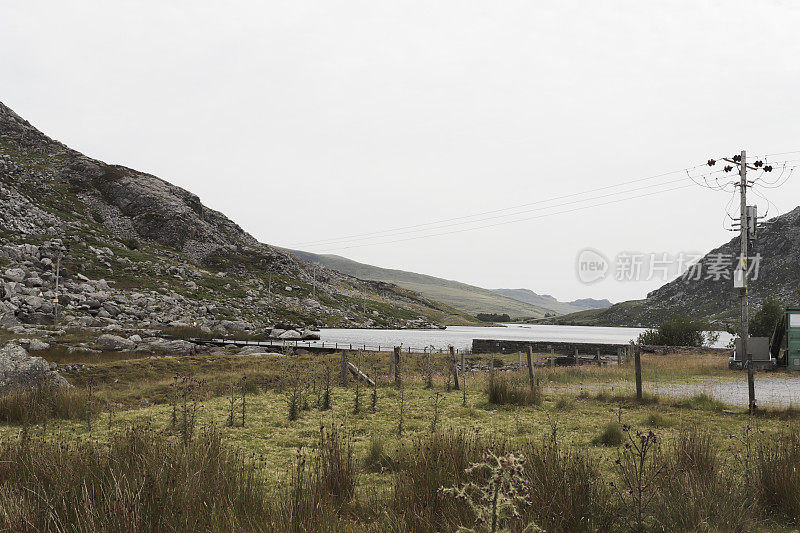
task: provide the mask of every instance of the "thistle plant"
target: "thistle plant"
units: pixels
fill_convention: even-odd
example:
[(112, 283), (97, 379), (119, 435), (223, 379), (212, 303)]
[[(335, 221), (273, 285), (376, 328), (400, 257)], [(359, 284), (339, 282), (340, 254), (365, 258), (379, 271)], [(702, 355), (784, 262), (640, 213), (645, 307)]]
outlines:
[[(531, 502), (524, 475), (525, 457), (515, 455), (513, 452), (499, 456), (490, 451), (486, 451), (482, 462), (473, 464), (464, 471), (468, 476), (484, 472), (488, 474), (485, 483), (468, 482), (459, 487), (446, 488), (442, 487), (438, 490), (442, 496), (448, 496), (467, 503), (476, 516), (474, 528), (459, 527), (459, 531), (466, 532), (488, 531), (493, 532), (509, 530), (506, 528), (498, 529), (502, 525), (513, 520), (521, 520), (519, 508), (529, 506)], [(525, 531), (542, 531), (534, 524), (530, 524), (525, 527)]]
[(615, 463), (621, 481), (619, 487), (612, 482), (611, 485), (616, 488), (621, 500), (634, 512), (635, 530), (645, 530), (644, 524), (645, 514), (656, 497), (655, 482), (667, 466), (658, 453), (658, 445), (660, 441), (653, 431), (647, 431), (633, 430), (629, 425), (624, 425), (623, 430), (627, 436), (627, 441), (620, 451)]

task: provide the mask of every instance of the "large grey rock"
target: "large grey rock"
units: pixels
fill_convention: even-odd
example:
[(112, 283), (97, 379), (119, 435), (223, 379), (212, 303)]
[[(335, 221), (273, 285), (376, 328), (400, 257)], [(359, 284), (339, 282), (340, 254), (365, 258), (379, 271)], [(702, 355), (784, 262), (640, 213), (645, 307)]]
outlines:
[(279, 339), (288, 340), (299, 340), (303, 337), (301, 333), (295, 330), (289, 330), (282, 333), (278, 336)]
[(25, 276), (25, 271), (20, 268), (13, 268), (5, 270), (4, 276), (8, 281), (20, 283), (24, 282)]
[(108, 334), (103, 334), (97, 339), (96, 344), (104, 351), (132, 351), (136, 346), (134, 342), (128, 339), (116, 335)]
[(55, 371), (51, 369), (49, 363), (41, 357), (31, 356), (18, 342), (12, 341), (0, 347), (0, 389), (5, 389), (29, 386), (39, 383), (46, 382), (65, 387), (69, 386), (65, 379)]
[(190, 342), (182, 340), (170, 340), (157, 337), (146, 337), (136, 346), (139, 350), (168, 355), (190, 355), (196, 353), (197, 349), (196, 345)]

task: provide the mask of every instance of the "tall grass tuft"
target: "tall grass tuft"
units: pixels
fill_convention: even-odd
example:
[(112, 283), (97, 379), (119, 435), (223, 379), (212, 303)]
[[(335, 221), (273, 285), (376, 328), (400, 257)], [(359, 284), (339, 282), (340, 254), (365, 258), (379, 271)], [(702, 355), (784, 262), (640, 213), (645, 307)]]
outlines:
[(592, 440), (592, 444), (607, 446), (619, 446), (623, 441), (624, 437), (621, 425), (617, 421), (612, 421), (605, 426), (599, 435), (595, 436)]
[(658, 505), (652, 508), (653, 528), (661, 530), (700, 531), (749, 531), (755, 529), (754, 517), (758, 515), (756, 500), (749, 495), (747, 486), (728, 469), (724, 468), (709, 433), (683, 429), (662, 451), (666, 470), (656, 483)]
[(755, 475), (759, 501), (765, 509), (781, 514), (796, 524), (800, 524), (800, 431), (797, 427), (793, 427), (784, 434), (773, 438), (770, 442), (762, 442), (757, 446), (755, 456)]
[(340, 504), (351, 500), (355, 492), (357, 470), (353, 454), (351, 438), (334, 425), (329, 429), (320, 426), (319, 446), (317, 455), (314, 462), (314, 474), (313, 478), (314, 490)]
[(79, 419), (86, 418), (87, 412), (87, 405), (85, 393), (76, 389), (63, 387), (47, 382), (41, 382), (31, 387), (10, 389), (0, 394), (0, 421), (11, 424), (34, 424), (43, 422), (51, 418), (64, 419)]
[(451, 487), (470, 480), (465, 471), (474, 462), (479, 461), (487, 448), (498, 453), (505, 451), (501, 445), (464, 430), (446, 430), (437, 432), (405, 444), (399, 449), (394, 473), (392, 511), (403, 518), (406, 530), (419, 531), (440, 531), (453, 530), (461, 525), (472, 523), (476, 517), (465, 502), (449, 498), (442, 498), (439, 494), (440, 487)]
[(531, 504), (523, 513), (526, 523), (535, 523), (547, 531), (561, 532), (584, 531), (608, 531), (614, 522), (616, 511), (611, 493), (596, 463), (583, 454), (573, 449), (562, 449), (555, 438), (541, 444), (529, 442), (520, 450), (528, 459), (524, 472), (530, 492)]
[(506, 405), (506, 404), (523, 406), (536, 405), (540, 405), (542, 401), (542, 397), (539, 385), (531, 386), (527, 376), (521, 373), (503, 372), (497, 372), (492, 374), (487, 385), (487, 391), (489, 403), (497, 405)]
[(186, 446), (171, 438), (144, 427), (136, 427), (113, 437), (108, 447), (89, 442), (71, 445), (28, 439), (0, 444), (0, 530), (27, 531), (141, 531), (254, 530), (267, 518), (268, 509), (264, 497), (262, 465), (224, 447), (215, 429), (207, 429)]

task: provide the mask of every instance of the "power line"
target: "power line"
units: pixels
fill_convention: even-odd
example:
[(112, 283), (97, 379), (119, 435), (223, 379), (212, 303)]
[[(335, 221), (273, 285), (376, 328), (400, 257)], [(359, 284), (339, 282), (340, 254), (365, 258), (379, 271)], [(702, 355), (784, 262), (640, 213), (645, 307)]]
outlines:
[(552, 198), (486, 211), (455, 217), (428, 222), (386, 229), (377, 231), (355, 234), (334, 238), (300, 242), (288, 246), (292, 247), (320, 244), (328, 244), (342, 241), (346, 241), (354, 238), (378, 235), (409, 229), (436, 225), (442, 223), (468, 219), (527, 207), (547, 203), (554, 201), (606, 190), (644, 181), (655, 179), (692, 170), (703, 167), (705, 165), (696, 165), (696, 166), (627, 181), (574, 193), (558, 196)]
[(648, 185), (625, 190), (612, 192), (607, 194), (540, 207), (533, 209), (527, 209), (511, 213), (486, 217), (468, 221), (455, 222), (448, 224), (444, 224), (434, 227), (413, 229), (406, 231), (399, 231), (388, 234), (376, 236), (371, 236), (355, 237), (351, 239), (341, 239), (336, 243), (341, 243), (354, 242), (384, 237), (393, 237), (429, 231), (445, 229), (451, 227), (455, 227), (467, 224), (471, 224), (521, 215), (532, 212), (552, 209), (615, 196), (621, 194), (626, 194), (655, 187), (659, 187), (685, 181), (686, 177), (652, 185)]
[(324, 250), (317, 253), (325, 253), (368, 246), (391, 244), (427, 238), (454, 234), (500, 226), (520, 222), (544, 218), (551, 216), (581, 211), (589, 208), (598, 207), (659, 194), (693, 187), (692, 183), (681, 186), (638, 195), (630, 197), (617, 199), (595, 204), (546, 214), (507, 221), (499, 222), (492, 224), (438, 233), (417, 236), (394, 240), (354, 245)]

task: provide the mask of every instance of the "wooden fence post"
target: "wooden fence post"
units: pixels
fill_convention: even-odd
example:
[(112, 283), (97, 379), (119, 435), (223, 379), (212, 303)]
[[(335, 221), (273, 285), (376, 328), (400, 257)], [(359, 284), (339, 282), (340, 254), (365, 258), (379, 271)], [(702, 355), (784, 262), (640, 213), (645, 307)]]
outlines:
[(463, 351), (462, 351), (460, 356), (460, 360), (461, 370), (462, 376), (465, 372), (465, 355)]
[(555, 359), (554, 348), (551, 348), (550, 350), (550, 354), (551, 356), (549, 362), (549, 366), (552, 367), (553, 367), (555, 363)]
[(399, 347), (394, 347), (394, 379), (396, 387), (400, 388), (401, 384), (400, 356), (401, 352), (401, 348)]
[(600, 348), (597, 348), (597, 353), (596, 358), (598, 367), (599, 366), (601, 366), (601, 361), (600, 356), (601, 358), (601, 352)]
[(450, 359), (451, 365), (454, 381), (454, 390), (460, 390), (459, 382), (458, 367), (456, 361), (455, 354), (455, 350), (452, 344), (449, 348)]
[(641, 369), (640, 346), (637, 344), (634, 350), (635, 371), (636, 387), (636, 396), (637, 400), (642, 400), (642, 386)]
[(532, 347), (527, 345), (526, 351), (528, 370), (531, 390), (535, 390), (535, 376), (534, 369), (532, 361)]
[(341, 357), (340, 384), (343, 388), (347, 386), (348, 364), (348, 350), (342, 350)]
[(494, 363), (495, 355), (493, 352), (490, 357), (490, 372), (493, 372), (494, 370)]

